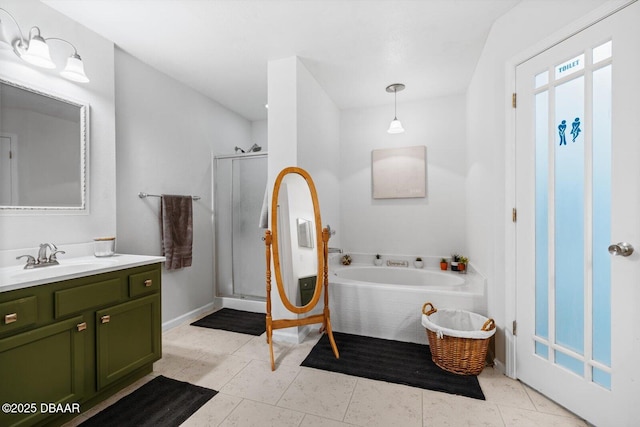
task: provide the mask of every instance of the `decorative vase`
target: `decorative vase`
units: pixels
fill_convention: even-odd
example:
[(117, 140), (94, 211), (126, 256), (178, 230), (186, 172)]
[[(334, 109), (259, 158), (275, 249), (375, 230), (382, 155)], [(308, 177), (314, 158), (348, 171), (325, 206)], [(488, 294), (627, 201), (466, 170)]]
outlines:
[(374, 258), (374, 265), (379, 266), (381, 266), (383, 262), (384, 261), (380, 258)]
[(451, 265), (451, 270), (454, 271), (458, 271), (458, 269), (459, 263), (457, 261), (453, 261), (449, 264)]
[(422, 261), (416, 261), (418, 260), (414, 261), (414, 266), (417, 268), (423, 268), (424, 264), (424, 262)]
[(446, 262), (440, 262), (440, 266), (441, 270), (446, 271), (448, 268), (448, 263)]

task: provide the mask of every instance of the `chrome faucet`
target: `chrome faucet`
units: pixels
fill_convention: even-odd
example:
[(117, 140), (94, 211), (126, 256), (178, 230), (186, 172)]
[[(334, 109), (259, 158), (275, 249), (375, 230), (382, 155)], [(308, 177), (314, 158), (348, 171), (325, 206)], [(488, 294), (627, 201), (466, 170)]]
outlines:
[(48, 247), (52, 252), (56, 250), (57, 250), (57, 248), (54, 244), (46, 243), (42, 243), (39, 248), (38, 255), (37, 259), (38, 263), (45, 263), (49, 261), (49, 260), (46, 255), (47, 249)]
[[(64, 254), (66, 251), (58, 250), (55, 244), (49, 243), (40, 244), (37, 259), (30, 255), (22, 255), (15, 258), (20, 259), (26, 257), (27, 261), (24, 268), (29, 269), (41, 267), (54, 265), (58, 265), (59, 263), (56, 256), (59, 252), (60, 253)], [(47, 248), (49, 248), (49, 255), (47, 258)]]

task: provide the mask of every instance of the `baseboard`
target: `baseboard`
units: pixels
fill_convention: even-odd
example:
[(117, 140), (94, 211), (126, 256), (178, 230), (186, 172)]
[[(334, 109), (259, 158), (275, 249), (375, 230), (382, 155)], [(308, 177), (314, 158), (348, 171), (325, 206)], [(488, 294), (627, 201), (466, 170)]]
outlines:
[(294, 329), (298, 328), (291, 328), (287, 328), (275, 330), (273, 332), (273, 340), (277, 342), (282, 342), (292, 344), (299, 344), (299, 333)]
[(494, 367), (493, 365), (494, 370), (502, 374), (505, 374), (506, 371), (504, 363), (497, 359), (494, 359), (493, 361)]
[(245, 299), (226, 297), (217, 297), (213, 300), (216, 307), (221, 307), (254, 312), (261, 313), (266, 313), (266, 305), (265, 301), (253, 300), (249, 299)]
[(205, 314), (214, 311), (214, 308), (221, 307), (214, 302), (213, 303), (209, 303), (197, 309), (191, 311), (168, 321), (164, 322), (162, 325), (162, 331), (165, 332), (176, 327), (188, 322), (195, 320)]

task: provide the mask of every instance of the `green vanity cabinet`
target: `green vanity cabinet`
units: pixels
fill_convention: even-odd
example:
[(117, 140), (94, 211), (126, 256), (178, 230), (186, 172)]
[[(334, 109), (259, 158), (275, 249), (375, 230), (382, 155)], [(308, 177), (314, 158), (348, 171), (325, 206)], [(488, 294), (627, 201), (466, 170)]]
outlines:
[[(152, 371), (153, 363), (161, 358), (161, 263), (155, 263), (0, 293), (0, 404), (16, 404), (15, 413), (0, 412), (0, 426), (57, 426), (78, 415), (77, 410), (73, 414), (48, 410), (41, 404), (75, 404), (82, 412)], [(25, 404), (34, 404), (25, 411)]]
[(5, 426), (30, 426), (47, 418), (48, 414), (41, 411), (41, 402), (71, 403), (80, 401), (84, 396), (85, 365), (84, 352), (86, 333), (82, 317), (76, 317), (11, 336), (0, 340), (0, 367), (2, 367), (2, 376), (0, 380), (0, 403), (13, 405), (7, 412), (4, 406), (0, 416), (0, 425)]
[(160, 341), (160, 324), (156, 320), (160, 313), (160, 299), (158, 294), (137, 299), (96, 312), (97, 338), (97, 365), (98, 373), (97, 382), (100, 389), (122, 378), (132, 371), (149, 364), (159, 359), (161, 354)]

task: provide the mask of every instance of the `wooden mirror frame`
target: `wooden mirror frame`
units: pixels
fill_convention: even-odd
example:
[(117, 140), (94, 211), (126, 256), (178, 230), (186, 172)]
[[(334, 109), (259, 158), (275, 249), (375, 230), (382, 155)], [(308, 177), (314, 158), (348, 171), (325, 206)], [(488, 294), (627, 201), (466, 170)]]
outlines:
[[(275, 371), (275, 363), (273, 351), (273, 330), (278, 329), (317, 323), (322, 323), (320, 332), (326, 331), (328, 335), (335, 357), (340, 358), (331, 329), (328, 290), (328, 247), (329, 233), (327, 228), (322, 228), (319, 204), (316, 190), (313, 180), (306, 170), (296, 167), (287, 167), (279, 173), (274, 184), (271, 208), (271, 224), (272, 230), (265, 231), (266, 259), (266, 335), (270, 351), (271, 369)], [(313, 206), (316, 235), (317, 273), (316, 286), (312, 299), (305, 306), (297, 306), (292, 304), (285, 291), (280, 262), (278, 238), (278, 217), (277, 212), (280, 189), (283, 179), (290, 174), (298, 174), (304, 179), (308, 186)], [(279, 296), (285, 307), (291, 312), (299, 315), (311, 311), (318, 303), (324, 286), (324, 313), (296, 319), (283, 319), (273, 320), (271, 313), (271, 258), (272, 254), (276, 284)]]
[[(272, 250), (275, 279), (280, 298), (286, 308), (293, 313), (300, 314), (308, 312), (315, 308), (319, 300), (322, 289), (322, 279), (324, 268), (323, 243), (322, 238), (321, 217), (316, 189), (313, 181), (309, 174), (303, 169), (294, 167), (290, 167), (282, 170), (276, 179), (272, 195), (271, 214), (272, 246)], [(285, 177), (292, 174), (301, 176), (307, 184), (313, 205), (316, 249), (317, 266), (316, 273), (316, 283), (314, 293), (312, 298), (305, 306), (298, 306), (291, 302), (285, 289), (280, 262), (280, 245), (281, 237), (278, 232), (278, 204), (281, 185)]]

